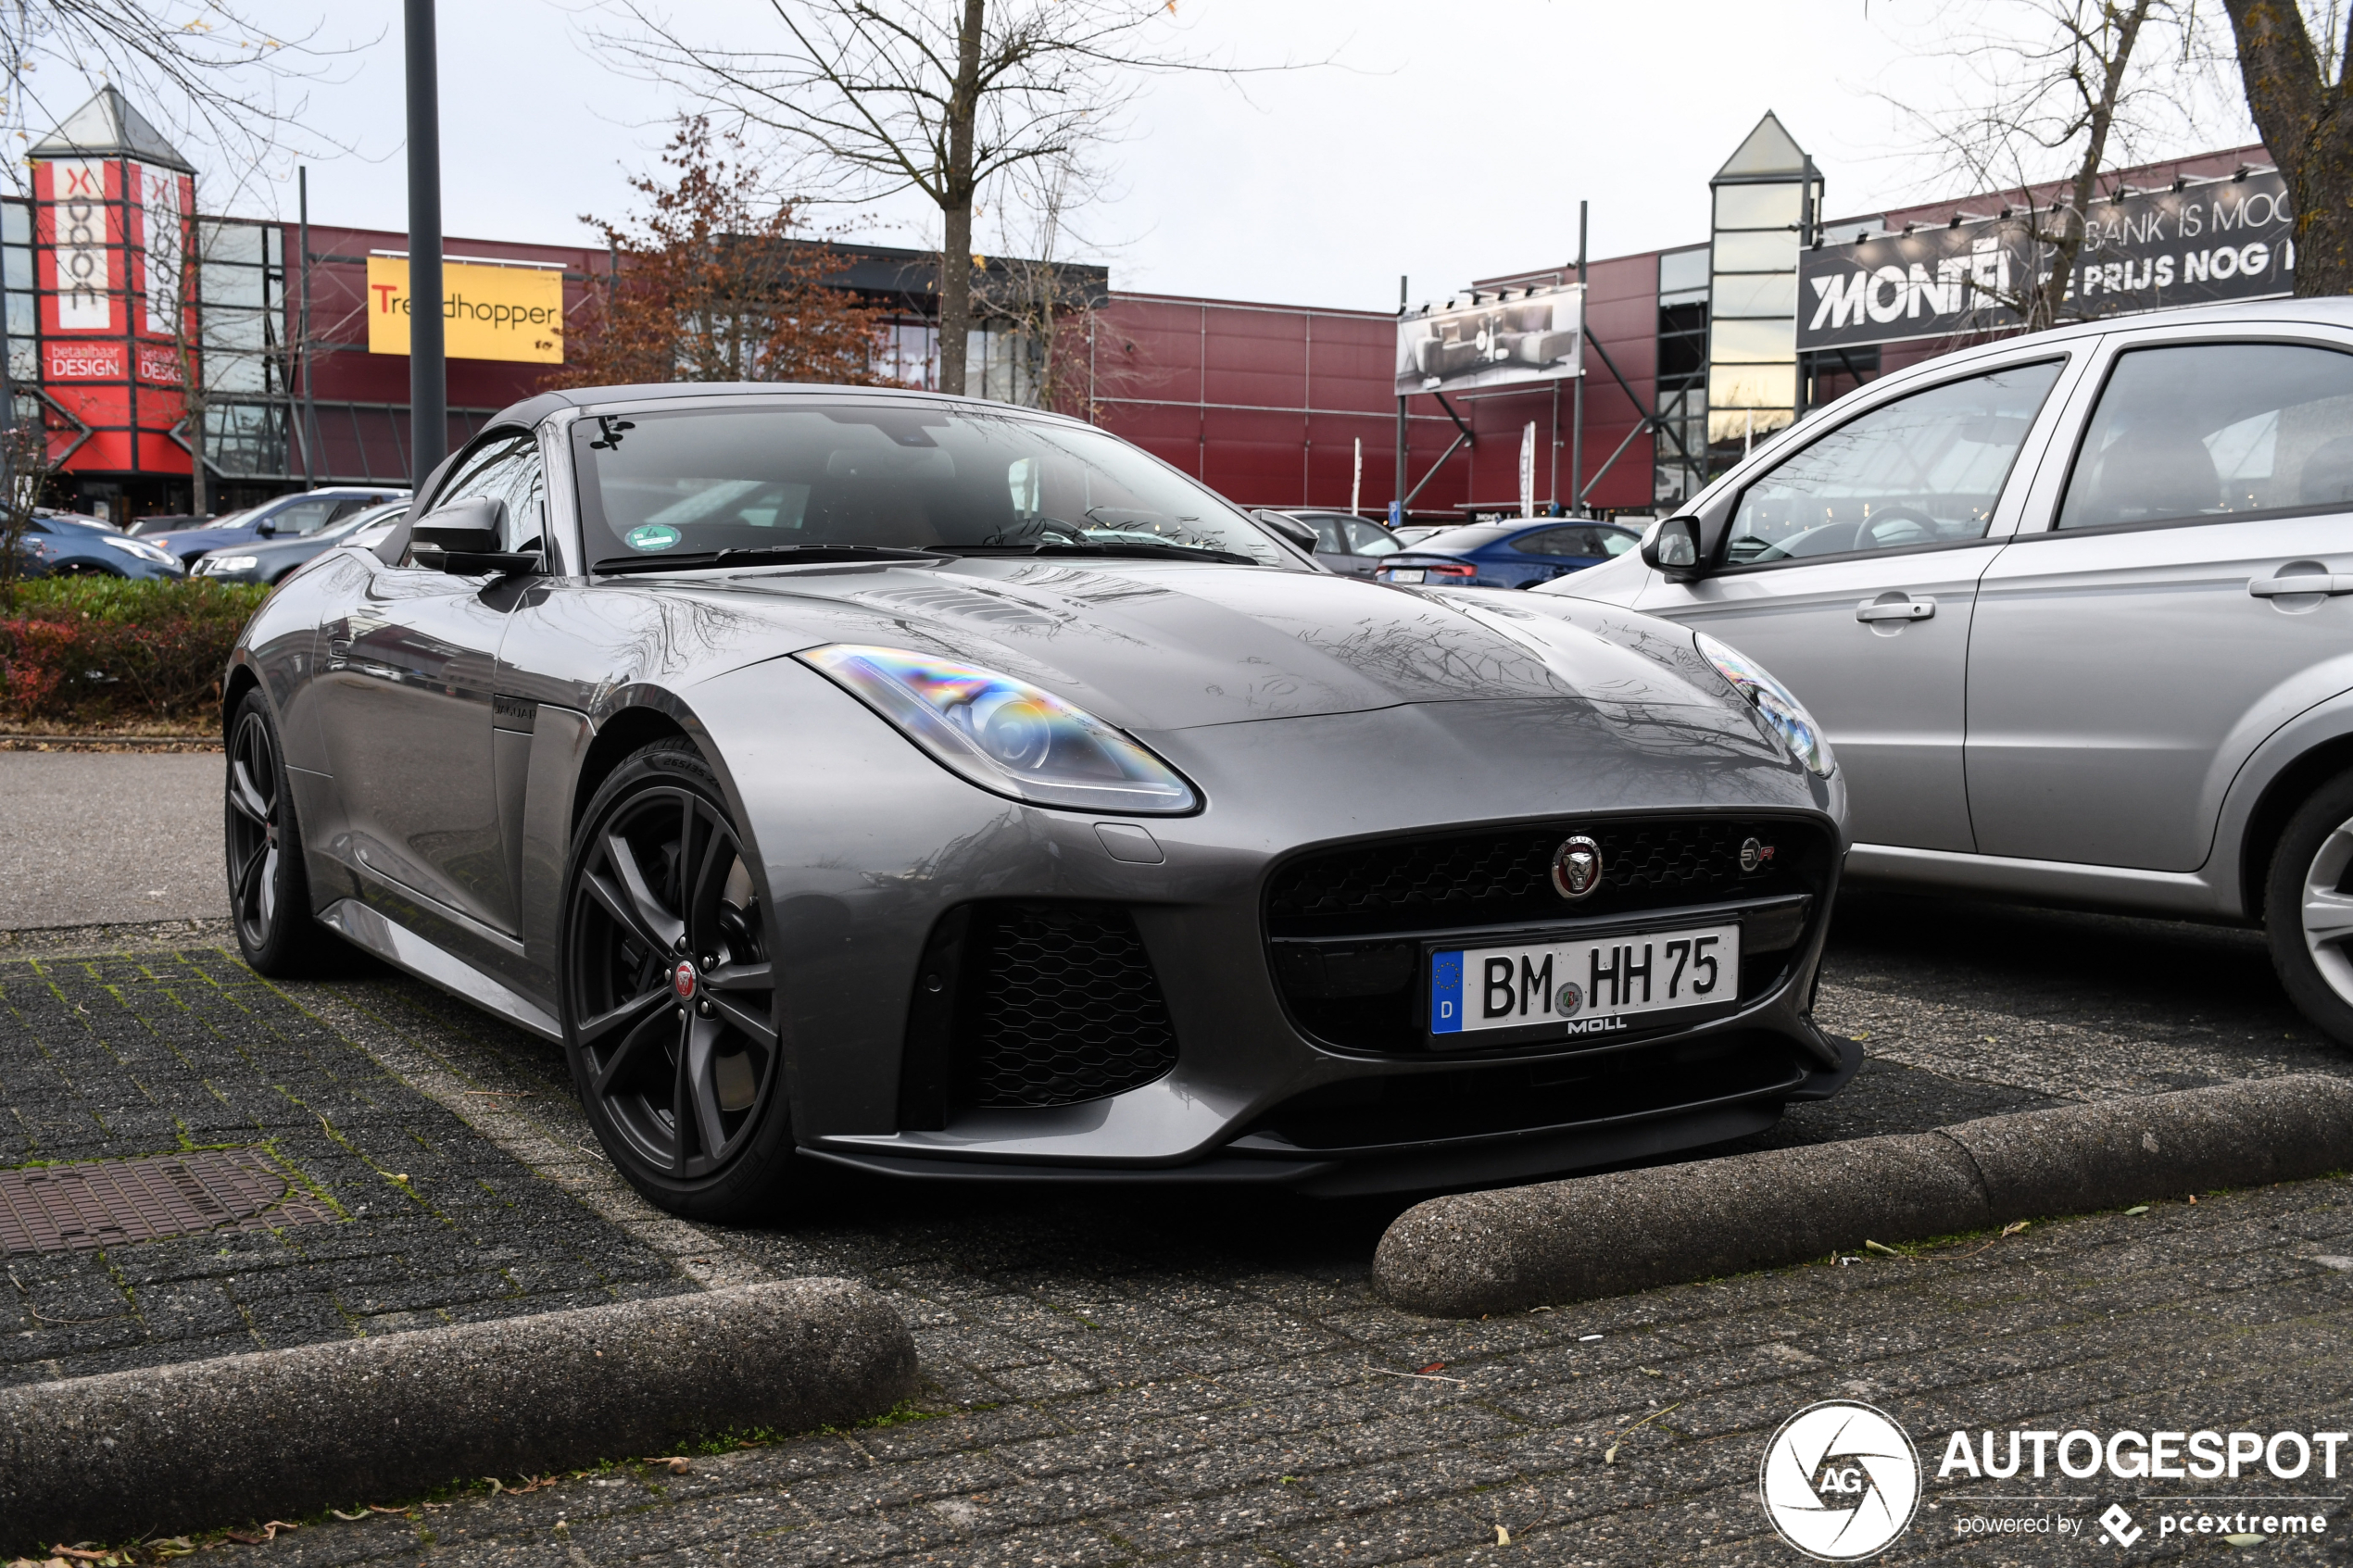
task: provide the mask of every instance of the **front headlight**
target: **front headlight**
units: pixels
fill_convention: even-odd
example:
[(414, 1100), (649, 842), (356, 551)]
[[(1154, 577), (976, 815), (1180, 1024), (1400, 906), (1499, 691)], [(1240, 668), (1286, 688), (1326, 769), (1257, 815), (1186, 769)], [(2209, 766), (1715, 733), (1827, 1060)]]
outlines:
[(1765, 670), (1726, 645), (1704, 633), (1696, 633), (1695, 647), (1751, 705), (1795, 759), (1818, 776), (1829, 778), (1836, 768), (1831, 749), (1817, 722), (1793, 695)]
[(1040, 805), (1125, 814), (1176, 814), (1192, 811), (1200, 803), (1193, 787), (1158, 758), (1119, 731), (1045, 691), (1010, 676), (929, 655), (884, 647), (836, 645), (797, 655), (877, 711), (934, 759), (984, 789)]
[(195, 567), (196, 571), (202, 574), (226, 574), (255, 570), (258, 564), (258, 558), (250, 555), (221, 557), (209, 556), (200, 558)]

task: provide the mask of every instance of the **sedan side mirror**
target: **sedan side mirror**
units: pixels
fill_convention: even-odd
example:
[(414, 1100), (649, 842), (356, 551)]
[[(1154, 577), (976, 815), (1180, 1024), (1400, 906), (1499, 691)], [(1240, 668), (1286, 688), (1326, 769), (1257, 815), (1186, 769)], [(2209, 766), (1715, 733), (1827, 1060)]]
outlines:
[(1272, 511), (1260, 511), (1252, 514), (1259, 522), (1286, 541), (1312, 555), (1315, 551), (1318, 541), (1315, 528), (1304, 521)]
[(264, 518), (256, 526), (256, 532), (258, 536), (265, 537), (273, 536), (277, 531), (274, 521)]
[(417, 521), (410, 531), (409, 549), (417, 565), (454, 573), (510, 572), (535, 570), (543, 563), (539, 552), (507, 552), (500, 549), (506, 519), (506, 504), (493, 497), (468, 497), (436, 509)]
[(1671, 581), (1692, 581), (1705, 574), (1702, 559), (1699, 519), (1686, 516), (1669, 518), (1653, 525), (1642, 540), (1639, 549), (1644, 562)]

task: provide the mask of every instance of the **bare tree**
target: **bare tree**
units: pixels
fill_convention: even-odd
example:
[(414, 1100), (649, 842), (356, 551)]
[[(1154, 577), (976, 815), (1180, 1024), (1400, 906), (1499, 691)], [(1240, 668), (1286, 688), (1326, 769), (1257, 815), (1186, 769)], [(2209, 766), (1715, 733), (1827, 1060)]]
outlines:
[[(2018, 311), (2031, 332), (2062, 320), (2074, 269), (2087, 238), (2086, 212), (2115, 168), (2139, 160), (2144, 147), (2190, 128), (2200, 96), (2184, 89), (2204, 69), (2196, 0), (2002, 0), (1964, 13), (1939, 54), (1961, 69), (1963, 108), (1921, 109), (1900, 105), (1967, 189), (2005, 195), (2033, 242), (2044, 265), (2002, 302)], [(2041, 201), (2037, 193), (2057, 177), (2057, 194)]]
[[(167, 133), (216, 147), (229, 167), (248, 168), (265, 164), (295, 144), (324, 140), (300, 126), (308, 104), (298, 85), (323, 80), (331, 63), (359, 47), (327, 43), (316, 27), (297, 36), (276, 36), (262, 21), (223, 0), (200, 0), (177, 18), (149, 0), (21, 0), (0, 7), (1, 131), (32, 134), (40, 119), (53, 123), (73, 109), (99, 82), (111, 82), (163, 119)], [(20, 182), (25, 175), (19, 160), (9, 159), (10, 178)]]
[(2295, 217), (2296, 294), (2307, 297), (2353, 294), (2353, 100), (2348, 68), (2353, 65), (2353, 11), (2336, 0), (2316, 8), (2297, 6), (2291, 0), (2224, 0), (2235, 42), (2247, 106), (2285, 182)]
[(1075, 269), (1064, 260), (1073, 240), (1071, 212), (1088, 194), (1086, 170), (1068, 158), (1047, 165), (1032, 165), (1008, 178), (996, 204), (1000, 252), (992, 265), (975, 273), (975, 306), (988, 319), (1004, 323), (1013, 352), (1022, 358), (1016, 400), (1092, 420), (1089, 353), (1101, 304), (1092, 270)]
[(1182, 70), (1239, 75), (1246, 69), (1188, 57), (1154, 48), (1153, 30), (1170, 23), (1170, 0), (768, 0), (778, 29), (773, 44), (755, 46), (698, 42), (652, 8), (651, 0), (612, 0), (627, 23), (593, 35), (611, 58), (686, 91), (693, 100), (777, 132), (804, 161), (791, 174), (792, 188), (825, 197), (870, 201), (912, 190), (937, 209), (942, 225), (938, 291), (939, 372), (946, 389), (963, 391), (973, 303), (973, 224), (976, 197), (994, 182), (1024, 168), (1074, 163), (1114, 135), (1128, 84), (1138, 72)]

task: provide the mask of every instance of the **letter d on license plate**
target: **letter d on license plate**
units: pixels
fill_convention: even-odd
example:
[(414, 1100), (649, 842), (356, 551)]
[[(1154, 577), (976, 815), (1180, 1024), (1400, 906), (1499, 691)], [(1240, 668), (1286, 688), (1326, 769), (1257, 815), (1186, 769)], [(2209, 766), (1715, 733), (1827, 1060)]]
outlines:
[(1480, 948), (1441, 949), (1431, 954), (1429, 1032), (1436, 1036), (1554, 1025), (1568, 1035), (1606, 1032), (1642, 1015), (1728, 1005), (1737, 1000), (1740, 926), (1734, 923), (1691, 929)]

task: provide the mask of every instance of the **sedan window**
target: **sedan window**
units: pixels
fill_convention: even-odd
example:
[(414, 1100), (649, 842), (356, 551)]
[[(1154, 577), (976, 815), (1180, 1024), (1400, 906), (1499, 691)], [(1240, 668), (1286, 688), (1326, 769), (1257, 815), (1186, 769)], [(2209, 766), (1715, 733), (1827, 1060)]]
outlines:
[(1964, 541), (1984, 537), (2014, 460), (2061, 367), (2060, 361), (2010, 368), (1915, 394), (1848, 420), (1794, 453), (1744, 492), (1732, 524), (1727, 559), (1736, 566)]
[(298, 502), (271, 513), (266, 520), (276, 536), (297, 536), (310, 534), (325, 525), (335, 512), (337, 503), (331, 498)]
[(2316, 347), (2277, 344), (2235, 344), (2135, 349), (2120, 356), (2086, 432), (2057, 526), (2063, 528), (2096, 527), (2198, 518), (2335, 509), (2353, 504), (2353, 357)]
[(1343, 522), (1352, 554), (1371, 558), (1384, 557), (1398, 552), (1400, 546), (1388, 531), (1374, 523), (1351, 519)]

